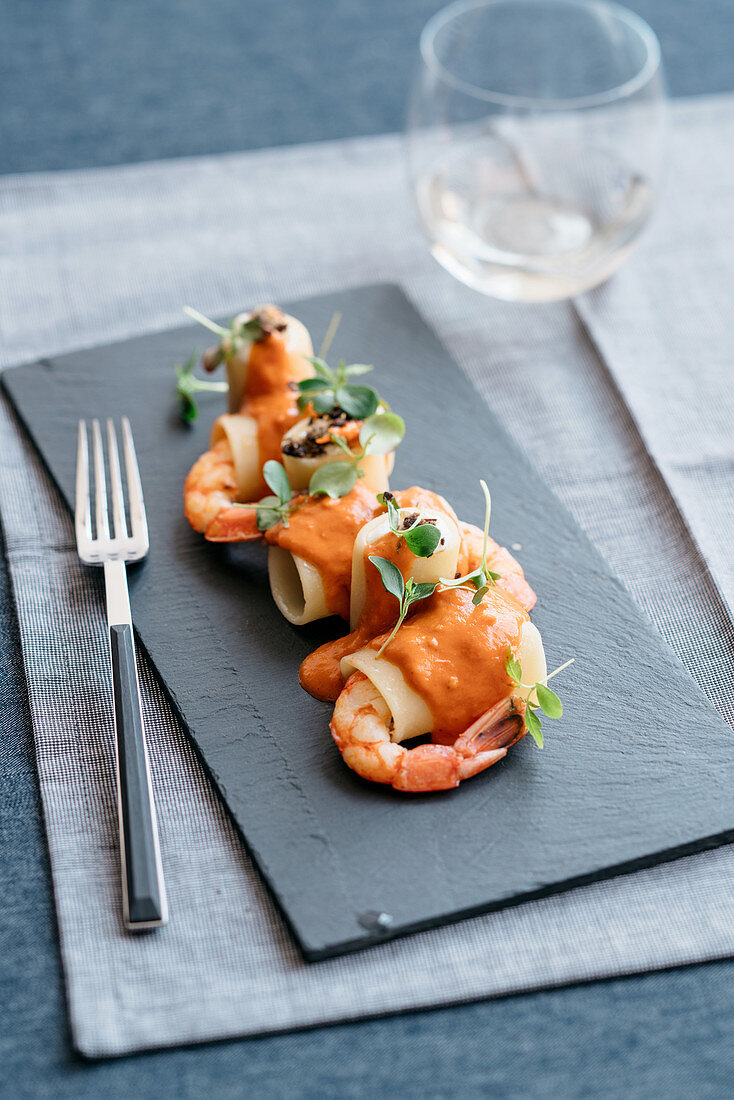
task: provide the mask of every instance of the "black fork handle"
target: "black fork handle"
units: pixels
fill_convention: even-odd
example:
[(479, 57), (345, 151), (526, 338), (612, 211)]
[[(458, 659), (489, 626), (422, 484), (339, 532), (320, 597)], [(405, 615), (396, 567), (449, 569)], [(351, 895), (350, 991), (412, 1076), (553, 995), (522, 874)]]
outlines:
[(131, 624), (110, 625), (110, 639), (114, 703), (120, 845), (124, 920), (129, 931), (157, 927), (167, 922), (167, 909), (158, 842), (156, 817), (150, 779), (136, 668), (133, 634)]

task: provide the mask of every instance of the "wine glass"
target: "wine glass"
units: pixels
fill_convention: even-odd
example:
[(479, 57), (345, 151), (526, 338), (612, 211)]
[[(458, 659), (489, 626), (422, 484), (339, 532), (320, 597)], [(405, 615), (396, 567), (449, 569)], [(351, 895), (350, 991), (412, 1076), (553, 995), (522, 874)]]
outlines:
[(409, 166), (419, 214), (435, 258), (455, 277), (490, 296), (517, 301), (548, 301), (572, 296), (601, 283), (628, 257), (654, 207), (660, 183), (666, 107), (659, 43), (651, 28), (636, 15), (607, 0), (470, 0), (449, 5), (427, 23), (420, 38), (420, 63), (410, 98), (407, 134)]

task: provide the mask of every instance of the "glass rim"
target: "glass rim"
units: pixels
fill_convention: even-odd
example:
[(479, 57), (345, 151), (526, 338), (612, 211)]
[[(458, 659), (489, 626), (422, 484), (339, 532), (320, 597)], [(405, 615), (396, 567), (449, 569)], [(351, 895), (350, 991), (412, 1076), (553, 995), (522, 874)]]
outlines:
[(661, 50), (658, 37), (648, 23), (640, 16), (613, 0), (554, 0), (552, 2), (587, 13), (591, 11), (603, 12), (624, 23), (636, 33), (646, 48), (645, 61), (638, 71), (626, 81), (609, 89), (597, 93), (556, 99), (497, 92), (475, 85), (454, 74), (439, 60), (435, 48), (436, 37), (440, 30), (460, 15), (481, 8), (491, 9), (502, 3), (511, 3), (516, 9), (521, 3), (536, 4), (543, 0), (455, 0), (432, 16), (425, 25), (419, 39), (420, 52), (426, 68), (445, 84), (474, 98), (506, 107), (522, 107), (538, 110), (567, 110), (606, 105), (632, 95), (647, 84), (661, 68)]

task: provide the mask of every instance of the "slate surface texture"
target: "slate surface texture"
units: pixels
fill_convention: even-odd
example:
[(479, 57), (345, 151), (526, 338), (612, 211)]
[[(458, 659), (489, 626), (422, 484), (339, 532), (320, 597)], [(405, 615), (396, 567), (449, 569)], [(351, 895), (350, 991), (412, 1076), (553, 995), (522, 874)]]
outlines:
[[(141, 639), (308, 960), (363, 947), (377, 941), (733, 839), (731, 732), (639, 612), (579, 529), (545, 486), (397, 287), (376, 286), (300, 302), (288, 308), (306, 322), (317, 344), (335, 309), (345, 316), (332, 354), (375, 363), (380, 390), (408, 421), (393, 480), (397, 487), (418, 483), (445, 493), (463, 519), (481, 521), (480, 475), (494, 489), (493, 533), (499, 542), (522, 544), (521, 559), (540, 598), (535, 616), (551, 663), (577, 658), (561, 686), (567, 713), (560, 723), (549, 723), (542, 754), (527, 737), (501, 764), (451, 793), (411, 798), (361, 781), (344, 767), (328, 736), (329, 708), (307, 697), (297, 683), (297, 664), (326, 630), (298, 631), (282, 620), (271, 601), (260, 548), (209, 546), (189, 529), (181, 510), (182, 477), (206, 443), (219, 398), (205, 400), (193, 431), (179, 424), (173, 393), (173, 365), (207, 342), (205, 333), (188, 327), (81, 352), (6, 372), (2, 381), (68, 502), (73, 498), (76, 419), (127, 413), (133, 422), (151, 527), (151, 558), (130, 574), (134, 620)], [(393, 918), (388, 932), (365, 929), (364, 914), (377, 911)]]

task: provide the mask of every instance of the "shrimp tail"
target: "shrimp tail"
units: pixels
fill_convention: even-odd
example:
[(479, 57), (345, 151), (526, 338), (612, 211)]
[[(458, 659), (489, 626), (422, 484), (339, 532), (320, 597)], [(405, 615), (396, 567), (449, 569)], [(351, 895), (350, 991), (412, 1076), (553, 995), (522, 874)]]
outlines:
[(231, 505), (220, 510), (207, 526), (204, 533), (207, 540), (214, 542), (238, 542), (263, 540), (264, 535), (257, 525), (256, 508)]
[(470, 759), (491, 751), (502, 751), (502, 756), (513, 745), (523, 737), (526, 731), (525, 722), (525, 701), (517, 695), (501, 700), (483, 714), (457, 738), (452, 747), (460, 756)]
[(502, 699), (483, 714), (450, 745), (430, 743), (408, 748), (391, 740), (388, 724), (390, 717), (386, 702), (363, 673), (355, 672), (349, 678), (337, 700), (330, 728), (334, 739), (347, 765), (363, 778), (388, 785), (402, 792), (423, 793), (454, 789), (462, 781), (479, 773), (505, 757), (509, 748), (522, 738), (526, 732), (524, 700), (518, 696)]

